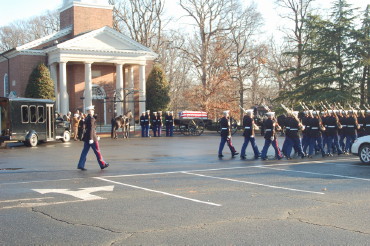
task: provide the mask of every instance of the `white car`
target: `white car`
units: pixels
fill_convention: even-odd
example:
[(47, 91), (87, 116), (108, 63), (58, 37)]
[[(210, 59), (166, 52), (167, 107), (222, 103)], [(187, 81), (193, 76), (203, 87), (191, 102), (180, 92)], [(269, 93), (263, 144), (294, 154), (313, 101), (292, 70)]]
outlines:
[(352, 146), (351, 150), (352, 154), (359, 156), (360, 160), (364, 163), (366, 164), (370, 164), (370, 136), (364, 136), (355, 140)]

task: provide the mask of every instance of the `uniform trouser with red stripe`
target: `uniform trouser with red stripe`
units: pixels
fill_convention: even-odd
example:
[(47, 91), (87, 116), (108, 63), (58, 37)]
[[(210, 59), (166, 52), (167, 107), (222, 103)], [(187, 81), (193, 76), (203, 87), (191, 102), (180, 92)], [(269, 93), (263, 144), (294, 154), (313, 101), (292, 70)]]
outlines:
[(96, 156), (98, 162), (101, 168), (102, 168), (105, 166), (105, 162), (102, 157), (98, 142), (96, 140), (93, 144), (89, 144), (89, 142), (85, 142), (84, 140), (84, 147), (82, 151), (78, 165), (78, 168), (84, 168), (86, 160), (87, 155), (90, 149), (90, 147), (92, 148)]
[(232, 143), (231, 138), (227, 137), (222, 137), (221, 135), (221, 142), (220, 142), (218, 154), (221, 155), (222, 155), (222, 152), (225, 144), (226, 142), (228, 146), (231, 152), (231, 153), (235, 153), (236, 151)]
[(263, 159), (267, 158), (267, 153), (270, 146), (271, 145), (272, 145), (275, 151), (275, 156), (277, 159), (281, 159), (282, 157), (281, 151), (280, 150), (278, 146), (278, 143), (276, 138), (272, 139), (274, 140), (269, 139), (265, 139), (265, 143), (261, 153), (261, 158)]

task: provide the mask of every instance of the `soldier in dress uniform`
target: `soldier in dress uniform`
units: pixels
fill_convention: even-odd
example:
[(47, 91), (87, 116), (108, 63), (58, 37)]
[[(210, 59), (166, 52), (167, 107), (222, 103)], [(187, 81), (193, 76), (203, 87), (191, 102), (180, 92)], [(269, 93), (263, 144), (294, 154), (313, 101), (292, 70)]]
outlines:
[(305, 111), (302, 120), (302, 145), (303, 151), (307, 157), (307, 150), (309, 146), (309, 131), (310, 129), (309, 122), (312, 117), (311, 114), (310, 115), (308, 111)]
[(223, 114), (223, 116), (220, 121), (221, 141), (219, 147), (218, 153), (218, 157), (221, 158), (223, 157), (222, 153), (225, 143), (227, 143), (232, 155), (232, 157), (234, 157), (240, 153), (237, 153), (231, 141), (231, 131), (230, 129), (231, 125), (230, 120), (229, 111), (224, 111)]
[(254, 122), (253, 115), (253, 111), (252, 109), (250, 110), (246, 110), (246, 114), (243, 119), (243, 125), (244, 131), (243, 135), (244, 137), (244, 142), (241, 149), (241, 159), (246, 159), (246, 155), (245, 152), (247, 147), (250, 141), (253, 150), (254, 152), (254, 158), (257, 159), (259, 158), (260, 154), (255, 142), (255, 128), (256, 126)]
[(160, 137), (161, 137), (162, 127), (162, 111), (158, 111), (156, 118), (156, 124), (157, 136)]
[(358, 128), (357, 133), (358, 137), (366, 136), (365, 135), (365, 111), (363, 110), (359, 110), (358, 113), (357, 122), (358, 120), (359, 130)]
[(356, 113), (358, 113), (354, 110), (350, 110), (349, 113), (349, 115), (346, 122), (347, 123), (347, 127), (345, 132), (346, 140), (346, 152), (349, 153), (351, 152), (351, 148), (353, 143), (357, 137), (357, 130), (359, 127), (357, 120)]
[(145, 137), (145, 112), (142, 112), (141, 116), (140, 117), (141, 134), (142, 137)]
[(173, 112), (168, 111), (166, 117), (165, 116), (166, 132), (166, 136), (168, 137), (172, 137), (173, 135), (174, 120), (173, 119)]
[(96, 119), (92, 116), (94, 116), (94, 106), (88, 106), (86, 109), (88, 113), (88, 115), (86, 118), (84, 123), (85, 133), (83, 137), (84, 145), (78, 164), (77, 169), (79, 169), (83, 171), (87, 170), (85, 167), (86, 158), (90, 148), (92, 148), (96, 156), (98, 162), (101, 169), (106, 169), (109, 165), (109, 163), (105, 162), (101, 154), (98, 142), (99, 138), (100, 139), (96, 134)]
[(366, 110), (365, 124), (365, 135), (370, 135), (370, 110)]
[(281, 152), (278, 146), (278, 142), (276, 132), (276, 127), (280, 128), (280, 127), (274, 118), (275, 113), (273, 112), (269, 112), (266, 114), (268, 118), (264, 121), (264, 123), (265, 135), (264, 133), (265, 142), (261, 155), (262, 160), (267, 160), (267, 154), (269, 146), (272, 144), (273, 147), (275, 151), (275, 155), (276, 159), (281, 160), (282, 156)]
[(335, 111), (331, 110), (329, 110), (329, 115), (326, 120), (326, 125), (327, 143), (328, 141), (327, 148), (327, 152), (326, 152), (328, 156), (333, 156), (333, 149), (335, 148), (336, 150), (338, 155), (339, 155), (343, 153), (341, 148), (339, 145), (338, 130), (341, 126), (337, 117), (335, 117)]
[(149, 137), (150, 121), (150, 110), (147, 110), (145, 114), (145, 137)]
[(286, 132), (286, 141), (287, 141), (285, 153), (287, 160), (291, 159), (291, 154), (293, 146), (295, 150), (301, 158), (305, 158), (305, 154), (303, 152), (302, 146), (299, 134), (299, 130), (303, 127), (301, 123), (299, 122), (298, 117), (298, 113), (299, 112), (295, 111), (290, 114), (292, 114), (288, 119), (286, 123), (286, 127), (290, 129)]
[(327, 123), (328, 115), (326, 111), (322, 111), (321, 114), (322, 125), (325, 127), (325, 130), (321, 130), (322, 136), (322, 143), (323, 149), (328, 146), (328, 142), (327, 127)]
[(154, 138), (155, 137), (157, 137), (157, 112), (153, 112), (153, 114), (151, 118), (152, 119), (151, 124)]
[(338, 115), (340, 124), (342, 125), (342, 127), (339, 131), (339, 144), (343, 153), (346, 153), (345, 135), (345, 130), (346, 132), (347, 125), (346, 120), (347, 122), (347, 111), (344, 110), (339, 112), (341, 113)]
[(319, 112), (317, 111), (312, 111), (312, 119), (310, 119), (309, 124), (310, 128), (309, 135), (310, 140), (309, 149), (309, 153), (308, 157), (312, 159), (315, 149), (315, 145), (321, 150), (322, 156), (323, 158), (326, 155), (322, 145), (322, 140), (321, 133), (320, 129), (324, 128), (320, 119)]

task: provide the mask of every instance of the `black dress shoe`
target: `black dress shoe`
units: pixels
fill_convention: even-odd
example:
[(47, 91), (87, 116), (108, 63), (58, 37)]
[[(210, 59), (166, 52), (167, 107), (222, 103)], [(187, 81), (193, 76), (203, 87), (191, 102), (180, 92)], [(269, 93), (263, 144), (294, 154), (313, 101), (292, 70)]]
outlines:
[(222, 155), (218, 155), (218, 159), (219, 158), (225, 157)]
[(234, 156), (239, 155), (239, 153), (237, 152), (233, 152), (232, 155), (232, 157), (236, 157)]
[(246, 156), (240, 156), (240, 159), (245, 160), (246, 158)]
[(109, 167), (109, 163), (106, 163), (105, 166), (101, 167), (101, 169), (105, 169), (105, 168)]
[(88, 170), (86, 168), (82, 168), (78, 167), (77, 169), (79, 169), (83, 171), (84, 171)]

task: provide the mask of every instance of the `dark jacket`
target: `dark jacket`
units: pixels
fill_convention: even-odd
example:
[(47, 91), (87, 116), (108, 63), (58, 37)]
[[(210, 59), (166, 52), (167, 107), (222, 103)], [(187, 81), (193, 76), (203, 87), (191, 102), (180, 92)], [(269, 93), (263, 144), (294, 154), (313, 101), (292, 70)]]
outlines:
[(320, 122), (318, 118), (313, 117), (313, 119), (312, 117), (309, 121), (310, 130), (309, 133), (308, 132), (309, 137), (320, 137), (321, 135), (320, 126)]
[(230, 128), (229, 119), (225, 117), (222, 117), (219, 123), (220, 123), (221, 138), (222, 137), (228, 137), (230, 134)]
[(272, 137), (276, 138), (275, 129), (274, 123), (276, 123), (271, 119), (266, 119), (263, 124), (265, 132), (264, 134), (264, 138), (267, 139), (271, 139)]
[(356, 135), (357, 126), (358, 126), (356, 118), (355, 118), (352, 116), (351, 116), (347, 118), (346, 121), (347, 126), (345, 131), (345, 135), (349, 135), (351, 136)]
[(145, 125), (145, 115), (143, 116), (144, 115), (140, 116), (140, 125), (143, 126)]
[(96, 119), (89, 114), (86, 118), (84, 123), (85, 131), (83, 138), (84, 143), (85, 142), (89, 142), (89, 140), (93, 140), (94, 142), (98, 141), (96, 133)]
[(252, 136), (252, 135), (254, 136), (255, 135), (254, 130), (254, 121), (250, 116), (246, 115), (245, 115), (243, 119), (243, 125), (244, 131), (243, 136), (248, 137)]
[(171, 115), (166, 115), (165, 120), (165, 122), (166, 126), (173, 126), (173, 116)]
[(288, 117), (286, 123), (286, 128), (288, 128), (290, 129), (287, 129), (286, 136), (292, 138), (299, 138), (299, 133), (298, 135), (299, 127), (299, 123), (296, 119), (292, 117)]
[(338, 124), (336, 117), (332, 116), (328, 116), (330, 117), (327, 117), (326, 122), (325, 120), (326, 134), (329, 136), (334, 136), (338, 134)]

